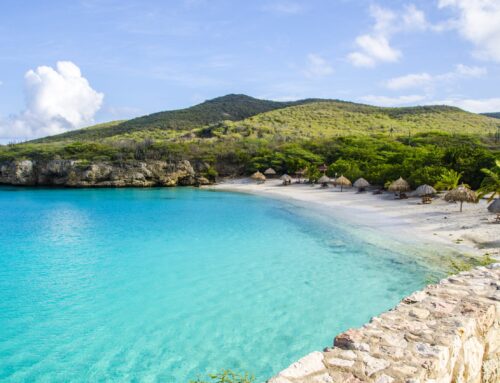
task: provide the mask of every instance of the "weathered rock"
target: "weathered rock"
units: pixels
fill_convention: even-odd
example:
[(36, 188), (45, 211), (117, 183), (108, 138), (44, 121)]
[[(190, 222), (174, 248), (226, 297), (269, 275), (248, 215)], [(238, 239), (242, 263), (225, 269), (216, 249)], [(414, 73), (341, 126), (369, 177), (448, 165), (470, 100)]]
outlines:
[(180, 161), (176, 163), (161, 161), (150, 161), (146, 162), (132, 161), (119, 163), (97, 162), (89, 164), (82, 161), (55, 159), (50, 161), (13, 161), (0, 164), (0, 184), (23, 185), (63, 186), (68, 187), (121, 187), (130, 186), (139, 187), (162, 186), (193, 185), (202, 185), (211, 183), (205, 178), (197, 175), (189, 161)]
[(500, 268), (496, 265), (487, 268), (481, 267), (446, 279), (406, 298), (394, 309), (374, 318), (360, 329), (351, 329), (335, 337), (333, 348), (328, 348), (322, 353), (311, 353), (269, 381), (275, 383), (295, 383), (328, 382), (330, 377), (332, 382), (373, 383), (496, 383), (500, 382), (500, 283)]

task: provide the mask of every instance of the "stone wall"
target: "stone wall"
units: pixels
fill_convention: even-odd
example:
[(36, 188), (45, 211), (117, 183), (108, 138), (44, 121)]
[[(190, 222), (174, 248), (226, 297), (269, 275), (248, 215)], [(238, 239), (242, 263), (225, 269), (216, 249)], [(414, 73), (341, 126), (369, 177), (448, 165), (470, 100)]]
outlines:
[(432, 285), (406, 298), (394, 309), (374, 318), (361, 328), (348, 330), (335, 338), (333, 347), (309, 354), (271, 379), (268, 383), (350, 383), (365, 382), (388, 383), (452, 383), (500, 383), (500, 263), (487, 268), (482, 267), (447, 278), (436, 285)]

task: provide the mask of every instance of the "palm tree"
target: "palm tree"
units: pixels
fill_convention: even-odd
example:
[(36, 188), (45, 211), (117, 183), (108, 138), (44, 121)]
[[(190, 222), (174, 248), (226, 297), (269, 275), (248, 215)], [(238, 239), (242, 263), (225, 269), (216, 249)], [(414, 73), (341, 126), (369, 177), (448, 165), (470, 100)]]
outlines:
[(489, 194), (488, 202), (490, 202), (498, 195), (500, 198), (500, 160), (496, 160), (495, 163), (496, 166), (492, 169), (486, 169), (484, 168), (480, 170), (487, 176), (483, 180), (480, 187), (479, 191), (479, 195), (481, 198)]
[(435, 188), (438, 190), (451, 190), (457, 188), (460, 180), (462, 176), (462, 173), (459, 173), (454, 170), (450, 169), (447, 169), (443, 171), (441, 175), (441, 179), (436, 183)]

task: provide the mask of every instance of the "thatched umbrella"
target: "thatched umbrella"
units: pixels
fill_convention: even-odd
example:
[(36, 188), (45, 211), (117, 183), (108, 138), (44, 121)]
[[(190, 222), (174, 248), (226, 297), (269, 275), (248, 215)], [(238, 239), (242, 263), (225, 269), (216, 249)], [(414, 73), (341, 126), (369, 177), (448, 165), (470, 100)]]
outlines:
[(366, 188), (370, 186), (369, 182), (365, 179), (361, 177), (356, 180), (353, 185), (354, 187), (358, 188), (358, 191), (361, 192), (365, 190)]
[(318, 169), (319, 171), (323, 172), (324, 176), (325, 174), (328, 169), (329, 168), (325, 165), (327, 164), (323, 164), (319, 166)]
[(271, 177), (276, 175), (276, 171), (272, 168), (269, 168), (265, 170), (264, 173), (265, 176), (269, 176)]
[(415, 191), (415, 193), (416, 195), (421, 197), (426, 196), (431, 196), (436, 194), (437, 192), (433, 187), (426, 184), (422, 185), (420, 185)]
[(399, 179), (391, 183), (388, 189), (390, 191), (395, 192), (399, 192), (399, 196), (401, 199), (402, 195), (401, 192), (409, 191), (410, 187), (407, 181), (400, 177)]
[(256, 181), (260, 183), (265, 182), (266, 178), (265, 175), (258, 171), (253, 174), (252, 174), (251, 178)]
[(437, 192), (433, 187), (426, 184), (422, 185), (420, 185), (415, 191), (415, 195), (422, 197), (422, 203), (425, 204), (430, 204), (432, 201), (432, 196), (436, 194)]
[(500, 222), (500, 198), (496, 198), (488, 207), (488, 211), (492, 212), (497, 214), (496, 221), (499, 222)]
[(328, 182), (330, 182), (329, 176), (328, 178), (326, 175), (323, 175), (323, 176), (319, 178), (318, 183), (321, 183), (322, 187), (328, 187)]
[(292, 180), (292, 176), (291, 178), (288, 174), (285, 174), (281, 176), (280, 179), (281, 180), (283, 181), (283, 185), (287, 185), (291, 184)]
[(462, 212), (462, 208), (463, 202), (477, 202), (477, 194), (465, 185), (463, 184), (456, 188), (446, 193), (444, 197), (445, 201), (455, 201), (453, 202), (460, 201), (460, 212)]
[(351, 181), (347, 178), (342, 175), (341, 176), (337, 178), (335, 182), (336, 184), (341, 186), (341, 192), (343, 191), (343, 187), (346, 186), (351, 186)]

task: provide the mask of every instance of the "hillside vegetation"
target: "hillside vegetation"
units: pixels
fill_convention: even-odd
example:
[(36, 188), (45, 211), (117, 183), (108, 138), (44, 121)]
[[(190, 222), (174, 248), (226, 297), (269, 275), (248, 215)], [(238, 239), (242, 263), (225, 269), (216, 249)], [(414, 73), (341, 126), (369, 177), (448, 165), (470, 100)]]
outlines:
[(374, 184), (382, 185), (403, 175), (414, 186), (424, 183), (435, 185), (445, 170), (452, 169), (464, 175), (460, 180), (478, 188), (484, 177), (483, 168), (492, 168), (499, 157), (499, 120), (446, 106), (435, 106), (400, 108), (383, 108), (334, 100), (306, 100), (290, 103), (257, 100), (243, 95), (229, 95), (182, 110), (154, 114), (123, 122), (112, 122), (25, 143), (0, 147), (0, 162), (18, 159), (49, 160), (54, 158), (78, 160), (83, 167), (98, 160), (120, 164), (127, 161), (163, 160), (168, 161), (189, 160), (209, 178), (219, 175), (243, 175), (272, 166), (279, 172), (292, 173), (299, 169), (309, 168), (313, 173), (319, 164), (328, 163), (330, 175), (343, 174), (352, 179), (362, 176)]
[(281, 102), (256, 99), (245, 95), (233, 94), (216, 98), (188, 108), (177, 110), (160, 112), (136, 118), (126, 121), (119, 121), (90, 127), (32, 141), (34, 142), (44, 143), (62, 141), (86, 141), (107, 138), (121, 135), (125, 136), (144, 132), (143, 136), (154, 135), (169, 138), (176, 136), (176, 132), (190, 130), (194, 128), (225, 120), (236, 121), (261, 113), (298, 104), (310, 102), (310, 100), (304, 100), (293, 102)]

